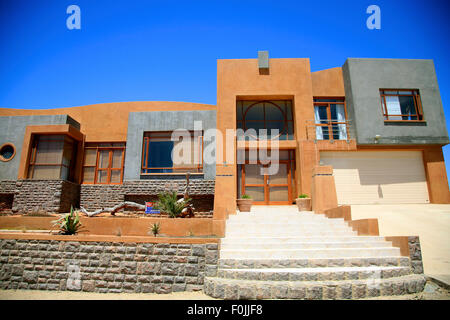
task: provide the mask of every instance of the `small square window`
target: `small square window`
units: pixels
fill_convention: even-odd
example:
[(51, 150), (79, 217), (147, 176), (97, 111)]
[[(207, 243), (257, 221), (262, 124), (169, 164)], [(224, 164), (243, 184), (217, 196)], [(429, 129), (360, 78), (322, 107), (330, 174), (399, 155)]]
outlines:
[(410, 89), (405, 90), (403, 89), (391, 89), (387, 90), (380, 90), (381, 104), (383, 115), (385, 121), (424, 121), (422, 106), (419, 91)]

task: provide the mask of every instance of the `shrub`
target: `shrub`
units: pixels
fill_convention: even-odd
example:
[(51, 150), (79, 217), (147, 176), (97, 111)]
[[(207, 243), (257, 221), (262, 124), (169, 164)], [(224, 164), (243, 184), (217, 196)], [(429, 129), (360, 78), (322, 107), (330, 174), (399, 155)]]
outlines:
[(170, 218), (175, 218), (179, 216), (184, 208), (189, 203), (191, 199), (177, 199), (177, 192), (164, 192), (158, 195), (159, 200), (157, 202), (154, 208), (168, 214)]
[(297, 197), (300, 198), (308, 198), (310, 197), (306, 194), (301, 194)]
[(80, 222), (80, 219), (78, 214), (74, 214), (74, 211), (72, 205), (71, 208), (70, 213), (64, 215), (58, 219), (53, 221), (53, 226), (58, 226), (61, 234), (68, 235), (73, 235), (77, 233), (78, 233), (82, 226)]
[(159, 234), (160, 230), (160, 223), (154, 223), (151, 227), (150, 232), (151, 230), (151, 232), (156, 238), (157, 234)]
[(241, 199), (251, 199), (251, 197), (252, 196), (248, 195), (245, 194), (241, 196)]

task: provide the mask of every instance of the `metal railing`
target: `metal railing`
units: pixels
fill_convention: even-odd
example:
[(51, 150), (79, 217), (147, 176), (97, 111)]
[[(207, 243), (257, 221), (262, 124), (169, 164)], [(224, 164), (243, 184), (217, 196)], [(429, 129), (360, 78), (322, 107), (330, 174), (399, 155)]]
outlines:
[(325, 140), (325, 141), (344, 140), (349, 141), (356, 138), (355, 136), (355, 132), (352, 120), (335, 120), (320, 120), (320, 123), (318, 123), (314, 120), (306, 120), (306, 132), (307, 140), (312, 140), (316, 141)]

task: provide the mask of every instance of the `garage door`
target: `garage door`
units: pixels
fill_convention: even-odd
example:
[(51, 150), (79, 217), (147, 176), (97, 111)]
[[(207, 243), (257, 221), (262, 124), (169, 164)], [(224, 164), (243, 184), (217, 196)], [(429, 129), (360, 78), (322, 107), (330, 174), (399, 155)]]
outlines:
[(408, 203), (429, 203), (428, 191), (422, 155), (420, 151), (360, 151), (356, 152), (320, 152), (321, 164), (333, 166), (336, 187), (339, 204), (385, 204)]

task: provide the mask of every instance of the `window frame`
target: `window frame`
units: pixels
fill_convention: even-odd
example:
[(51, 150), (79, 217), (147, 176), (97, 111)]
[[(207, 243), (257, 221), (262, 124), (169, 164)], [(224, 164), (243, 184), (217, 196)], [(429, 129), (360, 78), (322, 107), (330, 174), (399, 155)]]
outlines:
[[(74, 173), (77, 148), (76, 147), (76, 141), (72, 138), (64, 134), (36, 134), (32, 136), (31, 150), (29, 158), (27, 162), (26, 175), (27, 179), (32, 180), (63, 180), (61, 177), (62, 171), (62, 167), (66, 167), (69, 171), (67, 179), (63, 179), (69, 181), (74, 181)], [(63, 147), (61, 150), (61, 163), (36, 163), (36, 157), (38, 152), (39, 146), (39, 142), (46, 141), (56, 141), (58, 140), (47, 139), (41, 140), (41, 137), (51, 137), (54, 136), (59, 136), (63, 137)], [(49, 166), (59, 167), (59, 178), (45, 178), (37, 179), (33, 178), (34, 174), (35, 167), (44, 167)], [(71, 143), (72, 145), (72, 154), (69, 166), (64, 164), (64, 151), (66, 142)], [(29, 172), (31, 167), (31, 173)]]
[[(421, 101), (419, 89), (409, 89), (383, 88), (379, 90), (380, 92), (380, 99), (384, 122), (425, 122), (422, 103)], [(398, 97), (403, 96), (412, 96), (413, 98), (416, 115), (405, 114), (393, 115), (389, 115), (387, 109), (386, 96), (394, 96)], [(400, 92), (409, 91), (413, 94), (385, 94), (384, 91), (395, 91)], [(389, 117), (410, 117), (415, 116), (418, 118), (413, 120), (405, 119), (400, 119), (390, 120)]]
[[(347, 140), (351, 139), (350, 131), (348, 127), (348, 115), (347, 110), (346, 101), (345, 97), (319, 97), (315, 96), (317, 97), (313, 97), (313, 108), (323, 106), (325, 106), (327, 111), (327, 123), (321, 124), (323, 123), (315, 123), (315, 127), (328, 127), (328, 133), (329, 139), (323, 139), (323, 141), (339, 140), (341, 139), (334, 139), (333, 129), (333, 125), (337, 125), (344, 124), (346, 130)], [(344, 106), (345, 122), (338, 122), (336, 118), (333, 122), (331, 115), (331, 104), (337, 105), (338, 104)], [(337, 100), (335, 101), (315, 101), (317, 100)], [(318, 120), (321, 121), (326, 121), (324, 120)]]
[[(149, 154), (149, 143), (152, 139), (151, 134), (159, 134), (152, 138), (157, 139), (168, 139), (168, 141), (172, 141), (171, 139), (173, 131), (146, 131), (144, 133), (142, 145), (141, 166), (141, 170), (140, 174), (144, 176), (149, 175), (184, 175), (189, 172), (192, 175), (200, 175), (204, 174), (203, 169), (204, 136), (203, 130), (199, 133), (202, 133), (197, 137), (202, 140), (200, 144), (199, 142), (199, 147), (201, 147), (200, 154), (200, 162), (194, 167), (148, 167), (148, 159), (147, 160), (143, 157), (147, 154), (147, 159)], [(180, 172), (145, 172), (145, 170), (175, 170), (173, 169), (182, 170), (187, 170)], [(188, 130), (191, 136), (193, 141), (195, 137), (195, 130)], [(192, 171), (197, 170), (196, 173)]]
[[(125, 157), (126, 143), (122, 141), (108, 142), (101, 141), (103, 142), (86, 142), (84, 146), (83, 159), (82, 164), (82, 184), (88, 184), (95, 185), (93, 184), (110, 185), (118, 185), (123, 184), (124, 167)], [(85, 165), (86, 149), (96, 150), (96, 158), (95, 165)], [(122, 150), (121, 163), (121, 168), (112, 167), (112, 162), (113, 154), (114, 150)], [(104, 151), (109, 150), (108, 163), (108, 167), (104, 168), (99, 168), (100, 151)], [(84, 173), (86, 168), (94, 168), (94, 178), (93, 182), (84, 182)], [(120, 171), (120, 182), (111, 182), (111, 171)], [(107, 171), (107, 182), (98, 182), (98, 171)], [(98, 146), (104, 144), (119, 144), (123, 144), (123, 146)]]

